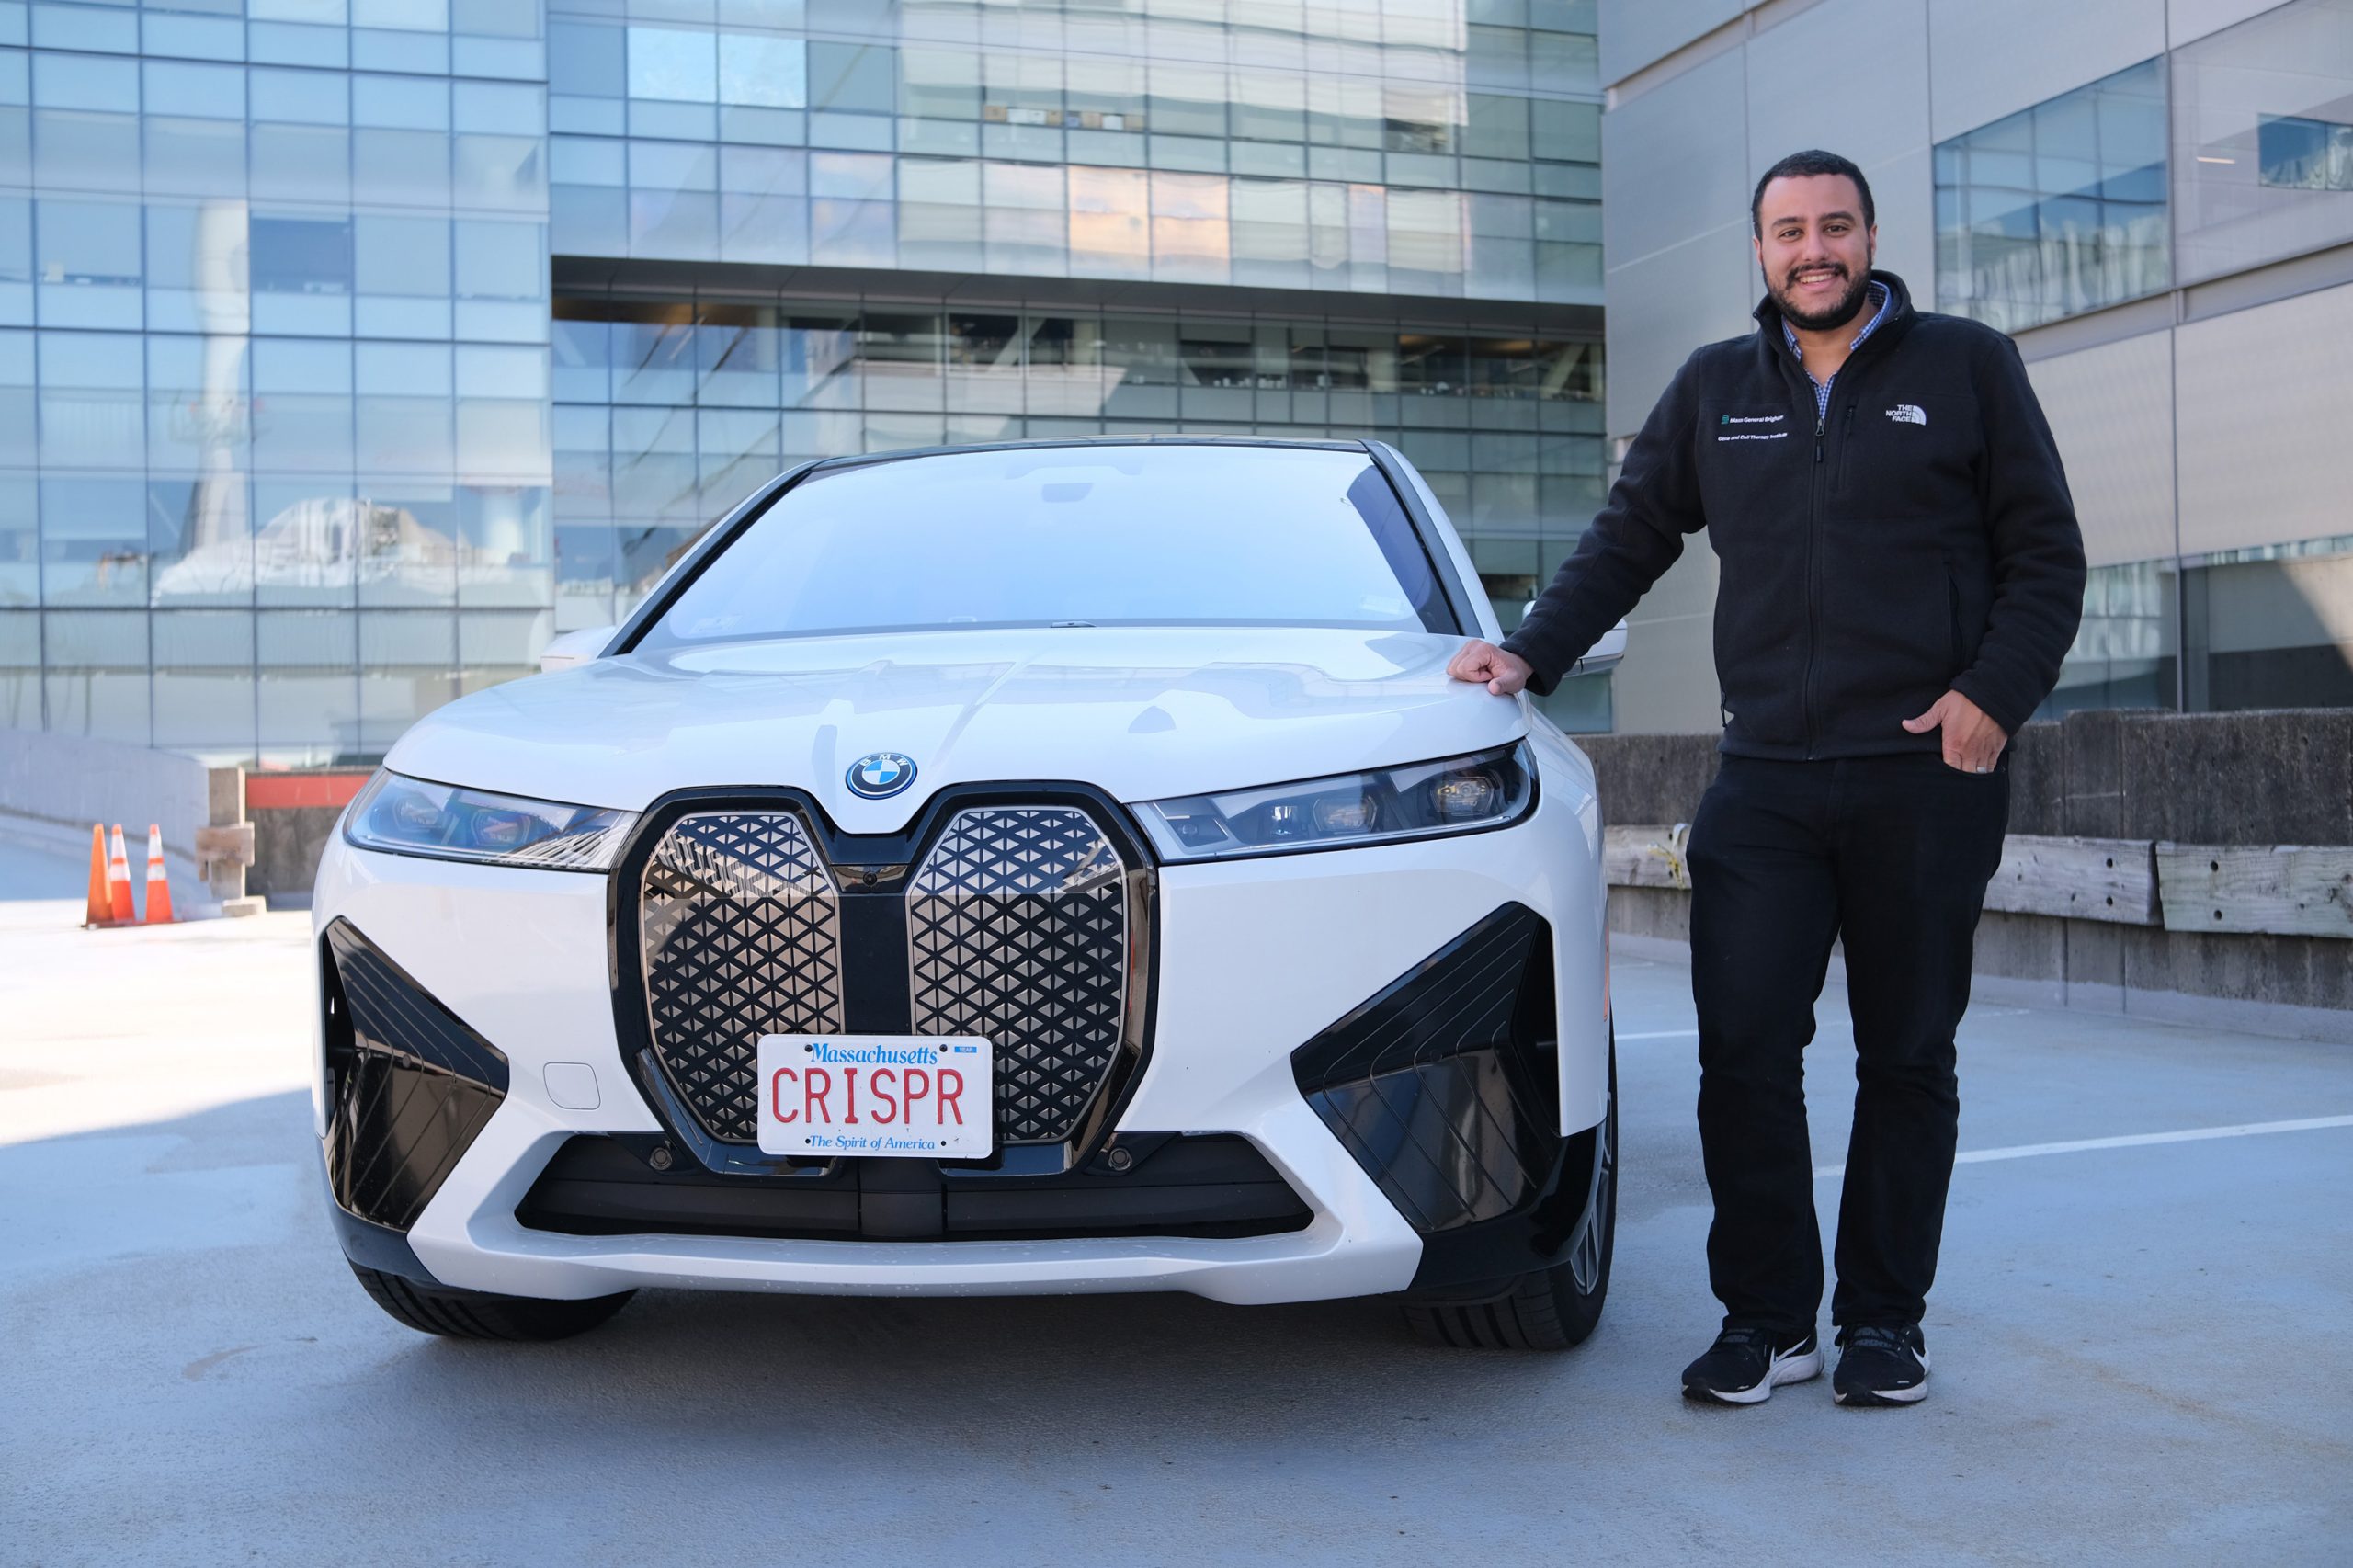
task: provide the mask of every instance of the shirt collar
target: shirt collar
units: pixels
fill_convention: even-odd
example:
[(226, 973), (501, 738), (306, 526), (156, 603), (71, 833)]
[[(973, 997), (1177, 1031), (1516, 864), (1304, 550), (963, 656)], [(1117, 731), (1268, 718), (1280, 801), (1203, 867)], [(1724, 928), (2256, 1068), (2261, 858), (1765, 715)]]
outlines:
[[(1867, 286), (1867, 297), (1877, 301), (1877, 308), (1849, 344), (1850, 351), (1858, 347), (1880, 326), (1889, 313), (1893, 304), (1893, 291), (1884, 284), (1873, 278)], [(1785, 316), (1781, 320), (1785, 341), (1792, 353), (1798, 356), (1802, 365), (1802, 353), (1792, 328)]]

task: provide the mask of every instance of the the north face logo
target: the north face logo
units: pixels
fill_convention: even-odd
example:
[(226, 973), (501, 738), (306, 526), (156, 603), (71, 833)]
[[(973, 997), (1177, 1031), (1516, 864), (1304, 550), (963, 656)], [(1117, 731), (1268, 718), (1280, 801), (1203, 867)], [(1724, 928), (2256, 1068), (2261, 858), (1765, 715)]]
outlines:
[(1913, 424), (1925, 426), (1927, 420), (1924, 411), (1916, 405), (1898, 404), (1885, 411), (1888, 417), (1893, 422)]

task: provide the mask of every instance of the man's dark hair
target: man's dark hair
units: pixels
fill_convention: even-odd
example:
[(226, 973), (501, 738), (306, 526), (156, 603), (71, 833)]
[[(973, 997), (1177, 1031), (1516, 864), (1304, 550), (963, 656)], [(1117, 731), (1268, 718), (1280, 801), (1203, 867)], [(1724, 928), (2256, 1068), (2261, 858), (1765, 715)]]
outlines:
[(1821, 149), (1808, 149), (1783, 157), (1766, 171), (1757, 183), (1752, 199), (1752, 232), (1761, 238), (1761, 200), (1766, 188), (1775, 178), (1824, 176), (1844, 176), (1853, 181), (1859, 194), (1865, 228), (1875, 227), (1875, 206), (1870, 188), (1861, 170), (1851, 160)]

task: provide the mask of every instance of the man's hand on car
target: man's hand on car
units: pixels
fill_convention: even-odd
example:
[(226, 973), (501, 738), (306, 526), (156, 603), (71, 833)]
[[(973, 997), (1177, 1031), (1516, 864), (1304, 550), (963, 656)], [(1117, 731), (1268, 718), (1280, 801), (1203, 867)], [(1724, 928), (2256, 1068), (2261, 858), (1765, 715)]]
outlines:
[(1465, 682), (1484, 683), (1489, 693), (1511, 696), (1526, 687), (1532, 674), (1531, 666), (1518, 655), (1485, 642), (1474, 639), (1467, 642), (1449, 663), (1448, 673), (1454, 679)]
[(1949, 767), (1972, 773), (1987, 773), (1994, 767), (2008, 739), (2005, 731), (1970, 699), (1957, 691), (1949, 691), (1920, 716), (1902, 722), (1904, 729), (1916, 734), (1941, 728), (1943, 758)]

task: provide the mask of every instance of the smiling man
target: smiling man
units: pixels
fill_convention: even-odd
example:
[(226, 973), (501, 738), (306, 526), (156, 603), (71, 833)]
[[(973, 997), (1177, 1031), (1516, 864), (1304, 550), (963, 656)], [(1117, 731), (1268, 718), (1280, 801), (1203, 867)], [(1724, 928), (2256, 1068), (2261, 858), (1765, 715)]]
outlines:
[(1848, 159), (1809, 150), (1768, 168), (1752, 199), (1753, 247), (1766, 284), (1755, 334), (1701, 347), (1685, 363), (1634, 440), (1605, 508), (1505, 645), (1467, 643), (1450, 672), (1496, 693), (1547, 691), (1680, 555), (1685, 537), (1705, 527), (1721, 565), (1713, 632), (1723, 713), (1722, 762), (1689, 834), (1692, 971), (1702, 1074), (1698, 1114), (1715, 1216), (1707, 1244), (1711, 1287), (1724, 1306), (1722, 1333), (1682, 1374), (1689, 1397), (1750, 1404), (1823, 1369), (1815, 1331), (1824, 1279), (1801, 1059), (1835, 940), (1844, 939), (1859, 1080), (1839, 1215), (1832, 1315), (1844, 1351), (1833, 1384), (1841, 1404), (1912, 1404), (1926, 1396), (1928, 1358), (1920, 1324), (1936, 1265), (1958, 1126), (1955, 1032), (1967, 1005), (1975, 926), (2006, 829), (2009, 739), (2052, 689), (2080, 619), (2085, 568), (2078, 527), (2053, 441), (2012, 342), (1978, 323), (1916, 312), (1900, 278), (1872, 269), (1877, 229), (1868, 181)]

